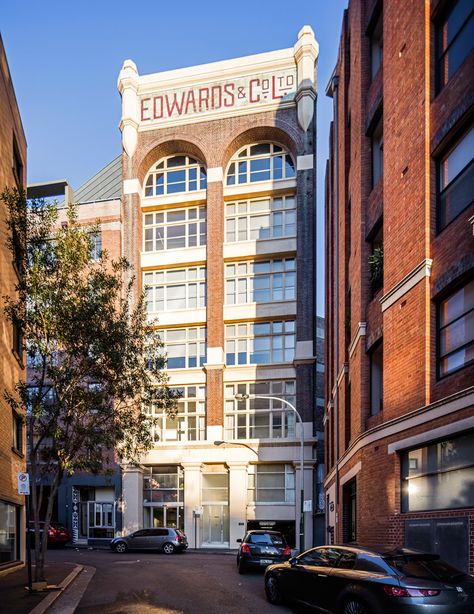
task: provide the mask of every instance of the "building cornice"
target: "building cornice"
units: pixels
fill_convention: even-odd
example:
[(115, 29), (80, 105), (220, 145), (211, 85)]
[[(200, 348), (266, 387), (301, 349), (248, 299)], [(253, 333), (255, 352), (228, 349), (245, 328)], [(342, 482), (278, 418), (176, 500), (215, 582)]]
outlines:
[(382, 312), (388, 309), (410, 290), (426, 277), (431, 277), (432, 259), (426, 258), (410, 272), (388, 292), (382, 296), (380, 300)]
[(366, 336), (366, 329), (367, 325), (366, 322), (359, 322), (357, 330), (349, 346), (349, 356), (351, 359), (361, 338)]

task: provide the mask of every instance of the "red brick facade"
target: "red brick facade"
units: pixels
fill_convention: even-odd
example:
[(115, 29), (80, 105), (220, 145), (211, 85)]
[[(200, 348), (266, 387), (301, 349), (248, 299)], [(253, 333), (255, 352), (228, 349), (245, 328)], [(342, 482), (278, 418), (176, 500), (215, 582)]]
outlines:
[[(474, 367), (468, 357), (462, 368), (440, 377), (438, 305), (474, 277), (474, 256), (472, 178), (468, 186), (471, 199), (445, 228), (439, 228), (439, 162), (472, 126), (474, 110), (474, 54), (472, 50), (440, 91), (436, 87), (436, 30), (454, 2), (412, 2), (359, 0), (350, 2), (343, 21), (338, 61), (327, 93), (333, 98), (335, 115), (330, 135), (330, 152), (326, 180), (326, 402), (325, 419), (327, 476), (326, 480), (328, 540), (386, 547), (407, 544), (407, 522), (418, 518), (437, 522), (446, 517), (463, 518), (470, 538), (470, 551), (466, 565), (474, 572), (473, 503), (467, 498), (450, 508), (402, 513), (403, 488), (409, 488), (402, 475), (401, 462), (407, 452), (472, 432)], [(370, 363), (374, 348), (383, 341), (381, 408), (371, 407), (371, 386), (377, 375)], [(356, 486), (356, 539), (347, 537), (344, 485), (354, 479)], [(374, 251), (375, 238), (383, 236), (383, 278), (378, 286), (372, 283), (369, 259)], [(373, 156), (376, 151), (376, 125), (381, 121), (383, 140), (383, 175), (373, 186)], [(382, 64), (376, 74), (371, 74), (376, 25), (380, 21), (383, 38)], [(469, 341), (471, 323), (466, 321), (464, 333)], [(447, 544), (431, 544), (443, 554)]]

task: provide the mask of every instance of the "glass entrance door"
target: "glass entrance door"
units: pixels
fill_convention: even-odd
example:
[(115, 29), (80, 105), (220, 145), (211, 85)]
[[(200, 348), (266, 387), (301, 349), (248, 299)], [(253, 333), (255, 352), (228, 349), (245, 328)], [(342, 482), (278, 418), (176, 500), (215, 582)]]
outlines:
[(145, 527), (156, 528), (165, 526), (175, 528), (184, 529), (184, 506), (168, 506), (156, 506), (145, 508)]
[(224, 504), (220, 504), (218, 505), (207, 505), (203, 506), (203, 520), (202, 524), (203, 528), (203, 544), (212, 545), (224, 545), (229, 543), (229, 524), (228, 505)]

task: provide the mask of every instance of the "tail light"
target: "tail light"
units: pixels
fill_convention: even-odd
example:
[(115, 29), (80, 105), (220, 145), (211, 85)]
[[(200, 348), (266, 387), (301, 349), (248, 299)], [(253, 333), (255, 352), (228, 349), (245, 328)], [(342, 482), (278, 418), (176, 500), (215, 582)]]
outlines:
[(247, 554), (251, 554), (249, 546), (245, 543), (243, 543), (241, 547), (241, 552)]
[(284, 552), (283, 550), (282, 556), (286, 556), (291, 555), (291, 549), (288, 545), (286, 548), (285, 546)]
[(179, 542), (185, 541), (184, 540), (183, 536), (182, 536), (178, 534), (177, 533), (176, 540)]
[(53, 536), (55, 533), (55, 531), (54, 530), (50, 528), (49, 530), (48, 528), (48, 534), (49, 536)]
[(440, 594), (440, 590), (434, 589), (424, 589), (406, 588), (395, 586), (384, 586), (384, 592), (388, 595), (394, 597), (427, 597), (436, 596)]

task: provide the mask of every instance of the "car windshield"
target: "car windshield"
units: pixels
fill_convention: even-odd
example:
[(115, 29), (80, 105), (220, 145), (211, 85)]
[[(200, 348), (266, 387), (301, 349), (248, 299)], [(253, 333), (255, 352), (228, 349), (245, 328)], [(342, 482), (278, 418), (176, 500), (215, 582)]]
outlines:
[(59, 530), (65, 530), (65, 529), (64, 525), (55, 522), (51, 522), (50, 525), (53, 528)]
[(463, 572), (440, 559), (412, 557), (408, 556), (397, 557), (384, 557), (384, 560), (393, 568), (405, 576), (409, 577), (427, 579), (435, 579), (444, 582), (453, 580), (467, 575)]
[(253, 534), (249, 536), (249, 542), (253, 544), (262, 544), (278, 546), (279, 547), (284, 545), (285, 543), (283, 536), (279, 535), (271, 534)]

